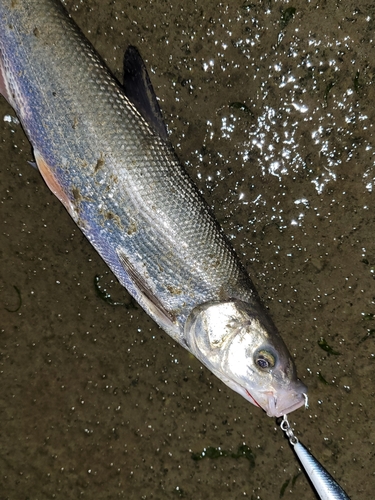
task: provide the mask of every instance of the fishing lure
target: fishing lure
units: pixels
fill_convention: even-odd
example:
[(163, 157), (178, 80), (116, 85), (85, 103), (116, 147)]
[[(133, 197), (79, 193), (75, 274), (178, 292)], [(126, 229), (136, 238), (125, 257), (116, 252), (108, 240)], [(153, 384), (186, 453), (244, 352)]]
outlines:
[(318, 495), (321, 500), (350, 500), (349, 497), (342, 488), (322, 465), (308, 450), (298, 439), (295, 435), (290, 425), (286, 415), (284, 415), (281, 422), (280, 427), (284, 431), (298, 458), (315, 489)]

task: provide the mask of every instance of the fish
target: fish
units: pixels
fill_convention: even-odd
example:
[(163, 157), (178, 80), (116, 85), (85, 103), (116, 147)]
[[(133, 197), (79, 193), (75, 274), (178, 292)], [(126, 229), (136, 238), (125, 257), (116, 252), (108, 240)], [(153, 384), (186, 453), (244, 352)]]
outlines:
[(297, 376), (295, 364), (278, 330), (262, 303), (251, 279), (202, 196), (174, 152), (146, 69), (136, 50), (130, 48), (125, 59), (124, 85), (117, 81), (98, 54), (58, 0), (0, 0), (0, 92), (13, 108), (32, 146), (36, 165), (49, 189), (59, 199), (75, 222), (121, 283), (153, 320), (177, 342), (191, 353), (228, 386), (273, 418), (288, 414), (304, 405), (307, 388)]

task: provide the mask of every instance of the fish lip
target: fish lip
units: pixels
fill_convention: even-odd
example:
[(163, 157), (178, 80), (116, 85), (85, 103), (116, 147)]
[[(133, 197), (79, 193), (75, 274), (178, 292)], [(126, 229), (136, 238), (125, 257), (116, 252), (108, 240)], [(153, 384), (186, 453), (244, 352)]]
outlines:
[(277, 418), (290, 413), (296, 410), (305, 405), (305, 398), (303, 394), (302, 394), (299, 400), (294, 402), (289, 406), (287, 407), (277, 408), (277, 400), (273, 412), (270, 416), (276, 417)]
[(307, 406), (307, 386), (299, 379), (297, 379), (289, 385), (278, 391), (274, 398), (274, 404), (270, 405), (269, 410), (272, 411), (272, 416), (277, 417), (283, 416), (294, 411), (303, 406)]
[(306, 391), (307, 391), (306, 387), (304, 392), (293, 395), (291, 404), (288, 405), (282, 404), (287, 399), (283, 397), (279, 398), (271, 391), (265, 391), (261, 393), (262, 398), (267, 404), (261, 405), (250, 392), (246, 389), (244, 390), (254, 405), (264, 410), (268, 416), (277, 418), (290, 413), (296, 410), (302, 406), (306, 404)]

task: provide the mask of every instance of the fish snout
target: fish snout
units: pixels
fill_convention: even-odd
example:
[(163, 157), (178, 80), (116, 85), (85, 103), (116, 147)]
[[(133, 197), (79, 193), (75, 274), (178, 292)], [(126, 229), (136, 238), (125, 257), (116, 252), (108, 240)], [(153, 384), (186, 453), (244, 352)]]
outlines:
[(298, 379), (297, 380), (284, 389), (279, 389), (274, 392), (270, 392), (266, 395), (268, 396), (267, 403), (264, 408), (268, 416), (275, 417), (280, 417), (298, 409), (302, 406), (307, 407), (307, 388), (305, 384)]

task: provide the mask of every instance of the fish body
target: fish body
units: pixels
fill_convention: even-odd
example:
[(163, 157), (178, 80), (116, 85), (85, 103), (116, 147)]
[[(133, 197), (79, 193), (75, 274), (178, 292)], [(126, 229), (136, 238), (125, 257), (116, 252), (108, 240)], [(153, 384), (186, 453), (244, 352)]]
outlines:
[(0, 0), (0, 90), (16, 112), (31, 143), (38, 168), (48, 186), (64, 205), (71, 216), (120, 281), (151, 317), (174, 339), (191, 352), (229, 386), (272, 416), (285, 414), (303, 405), (306, 388), (298, 379), (293, 361), (276, 328), (261, 304), (251, 280), (194, 184), (180, 163), (159, 125), (131, 100), (58, 0)]

